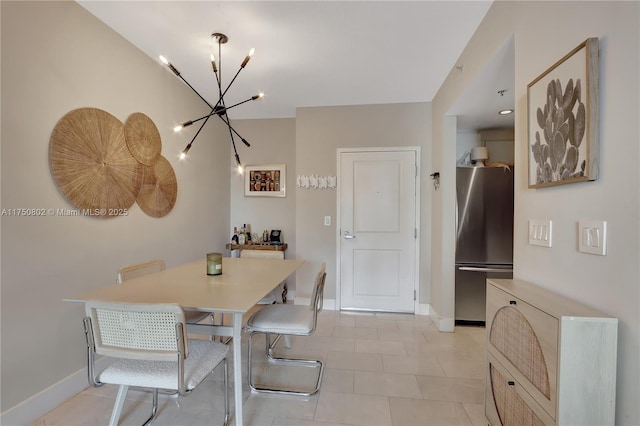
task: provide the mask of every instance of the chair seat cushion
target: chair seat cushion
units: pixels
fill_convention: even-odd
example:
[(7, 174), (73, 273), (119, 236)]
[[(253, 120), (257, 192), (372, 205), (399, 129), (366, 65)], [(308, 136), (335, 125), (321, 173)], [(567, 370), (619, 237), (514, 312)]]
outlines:
[[(117, 359), (100, 374), (99, 379), (102, 383), (120, 384), (143, 387), (178, 390), (178, 361), (152, 361), (128, 359)], [(226, 357), (229, 347), (224, 344), (207, 340), (189, 339), (189, 354), (185, 361), (185, 390), (192, 390)]]
[(275, 304), (266, 306), (252, 315), (247, 322), (248, 330), (268, 333), (290, 335), (307, 335), (311, 333), (313, 329), (313, 312), (308, 306), (304, 305)]

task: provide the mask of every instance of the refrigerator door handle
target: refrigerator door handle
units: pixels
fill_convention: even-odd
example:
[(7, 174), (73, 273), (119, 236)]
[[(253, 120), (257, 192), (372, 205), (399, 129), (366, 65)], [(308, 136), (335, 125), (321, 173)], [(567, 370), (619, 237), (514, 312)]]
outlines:
[(508, 273), (512, 273), (514, 269), (510, 268), (500, 268), (478, 267), (466, 267), (462, 266), (458, 268), (461, 271), (483, 272), (489, 272)]

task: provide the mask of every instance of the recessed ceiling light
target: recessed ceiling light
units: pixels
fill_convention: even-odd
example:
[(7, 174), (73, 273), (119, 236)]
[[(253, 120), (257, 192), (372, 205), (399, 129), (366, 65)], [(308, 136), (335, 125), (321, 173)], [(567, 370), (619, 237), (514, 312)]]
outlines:
[(499, 114), (502, 115), (508, 115), (514, 112), (514, 110), (512, 109), (506, 109), (499, 111)]

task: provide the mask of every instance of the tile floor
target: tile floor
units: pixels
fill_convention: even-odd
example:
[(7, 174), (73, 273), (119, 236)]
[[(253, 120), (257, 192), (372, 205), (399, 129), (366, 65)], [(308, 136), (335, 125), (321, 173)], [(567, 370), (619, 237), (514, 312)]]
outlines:
[[(478, 327), (456, 327), (455, 333), (440, 333), (428, 317), (398, 314), (322, 311), (319, 316), (319, 324), (313, 336), (292, 338), (292, 349), (285, 349), (281, 341), (276, 353), (291, 355), (295, 357), (316, 357), (323, 360), (325, 367), (320, 393), (308, 398), (275, 395), (251, 394), (245, 381), (244, 421), (246, 425), (302, 426), (357, 425), (367, 426), (460, 425), (488, 425), (483, 409), (484, 387), (485, 329)], [(155, 425), (219, 425), (223, 422), (222, 368), (218, 370), (188, 397), (161, 396)], [(33, 426), (107, 425), (117, 388), (107, 384), (100, 388), (88, 388), (35, 422)], [(313, 386), (313, 370), (309, 368), (269, 366), (264, 362), (264, 343), (258, 335), (254, 339), (254, 375), (256, 382), (284, 383)], [(120, 425), (140, 425), (150, 413), (150, 394), (139, 391), (130, 391), (120, 421)], [(231, 412), (233, 413), (233, 391), (230, 387)], [(246, 363), (246, 334), (243, 351)]]

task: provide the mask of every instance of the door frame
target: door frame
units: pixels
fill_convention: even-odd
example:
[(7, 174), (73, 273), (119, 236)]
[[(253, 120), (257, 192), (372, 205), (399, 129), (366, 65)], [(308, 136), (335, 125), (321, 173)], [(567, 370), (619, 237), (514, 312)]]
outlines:
[(342, 246), (341, 229), (341, 203), (340, 198), (342, 181), (341, 176), (341, 154), (346, 153), (387, 152), (414, 152), (416, 161), (415, 190), (415, 220), (416, 238), (414, 238), (415, 259), (414, 290), (414, 314), (419, 312), (420, 288), (419, 284), (420, 280), (420, 241), (421, 237), (420, 218), (420, 196), (421, 192), (420, 187), (421, 166), (420, 162), (421, 156), (421, 148), (418, 146), (402, 146), (398, 147), (374, 147), (352, 148), (338, 148), (336, 164), (337, 168), (336, 213), (336, 302), (336, 310), (341, 310), (341, 250)]

